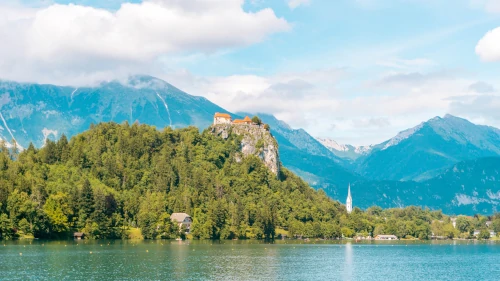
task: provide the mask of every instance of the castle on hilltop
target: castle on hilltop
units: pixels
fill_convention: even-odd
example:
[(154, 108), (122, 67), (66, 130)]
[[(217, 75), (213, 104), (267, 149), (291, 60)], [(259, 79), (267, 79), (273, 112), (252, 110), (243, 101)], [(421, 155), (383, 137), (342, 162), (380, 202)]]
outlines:
[(239, 124), (248, 125), (253, 125), (253, 123), (251, 119), (247, 116), (243, 119), (236, 119), (233, 121), (231, 116), (229, 114), (225, 113), (221, 113), (217, 112), (214, 116), (214, 125), (223, 124), (234, 124), (241, 125)]

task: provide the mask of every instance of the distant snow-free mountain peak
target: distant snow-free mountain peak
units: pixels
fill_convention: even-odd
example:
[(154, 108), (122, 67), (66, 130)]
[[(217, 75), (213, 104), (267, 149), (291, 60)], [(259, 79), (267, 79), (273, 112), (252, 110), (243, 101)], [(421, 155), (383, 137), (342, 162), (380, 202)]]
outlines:
[[(423, 127), (425, 123), (422, 123), (412, 128), (402, 131), (392, 138), (383, 144), (383, 146), (382, 150), (388, 149), (389, 147), (397, 145), (404, 140), (407, 139), (413, 135), (417, 132)], [(433, 120), (440, 117), (436, 117), (432, 119), (430, 120)]]
[(316, 138), (319, 142), (339, 157), (346, 158), (353, 160), (358, 158), (363, 155), (367, 155), (372, 149), (374, 145), (362, 146), (355, 146), (347, 144), (340, 144), (334, 140), (329, 138)]
[(367, 178), (379, 180), (409, 180), (423, 178), (434, 175), (442, 169), (458, 162), (483, 157), (493, 157), (500, 156), (500, 130), (490, 126), (477, 125), (465, 119), (448, 114), (443, 117), (435, 117), (414, 127), (401, 132), (389, 140), (377, 146), (357, 164), (357, 172)]
[(316, 139), (326, 147), (332, 150), (340, 151), (344, 152), (349, 150), (349, 147), (346, 145), (340, 144), (335, 141), (335, 140), (327, 138), (318, 138)]

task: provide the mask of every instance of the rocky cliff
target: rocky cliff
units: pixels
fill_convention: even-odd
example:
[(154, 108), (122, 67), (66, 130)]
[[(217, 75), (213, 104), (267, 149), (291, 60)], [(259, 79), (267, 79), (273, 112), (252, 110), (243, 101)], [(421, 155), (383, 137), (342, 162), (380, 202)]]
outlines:
[(212, 133), (221, 137), (227, 139), (231, 133), (242, 136), (241, 145), (240, 145), (243, 156), (252, 155), (258, 156), (264, 163), (275, 175), (279, 175), (280, 169), (280, 162), (278, 150), (278, 145), (276, 140), (269, 131), (264, 128), (264, 126), (250, 125), (216, 124), (211, 127)]

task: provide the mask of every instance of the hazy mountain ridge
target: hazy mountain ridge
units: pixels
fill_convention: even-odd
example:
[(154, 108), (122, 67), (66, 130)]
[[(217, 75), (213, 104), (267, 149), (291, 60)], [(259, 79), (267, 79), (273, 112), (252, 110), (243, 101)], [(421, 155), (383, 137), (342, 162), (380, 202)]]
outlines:
[(374, 204), (383, 207), (403, 207), (411, 205), (439, 209), (448, 214), (465, 214), (472, 215), (477, 213), (486, 214), (493, 214), (499, 210), (500, 198), (500, 157), (489, 157), (466, 161), (463, 161), (445, 169), (443, 173), (431, 179), (422, 182), (406, 181), (360, 181), (350, 185), (355, 206), (366, 208)]

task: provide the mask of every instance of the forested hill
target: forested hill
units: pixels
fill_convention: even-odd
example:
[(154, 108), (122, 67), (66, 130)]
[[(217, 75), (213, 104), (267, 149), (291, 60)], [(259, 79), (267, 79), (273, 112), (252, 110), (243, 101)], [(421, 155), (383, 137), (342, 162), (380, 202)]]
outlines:
[(9, 149), (3, 148), (0, 157), (0, 212), (5, 220), (6, 214), (14, 227), (39, 237), (63, 234), (69, 231), (79, 230), (97, 238), (117, 236), (121, 226), (137, 226), (141, 228), (145, 237), (153, 237), (164, 232), (170, 227), (169, 216), (172, 212), (186, 212), (194, 217), (193, 235), (203, 238), (220, 238), (273, 235), (274, 227), (285, 226), (292, 220), (330, 221), (341, 215), (341, 206), (322, 193), (315, 191), (299, 178), (285, 170), (281, 171), (280, 180), (263, 165), (259, 158), (251, 156), (241, 159), (238, 164), (233, 156), (240, 148), (240, 137), (231, 134), (227, 140), (213, 135), (207, 130), (201, 134), (196, 127), (174, 130), (167, 128), (162, 131), (148, 125), (104, 123), (72, 138), (69, 144), (65, 136), (56, 142), (48, 141), (40, 151), (31, 146), (20, 154), (9, 155)]
[[(132, 227), (139, 227), (144, 238), (175, 237), (179, 231), (170, 223), (169, 215), (174, 212), (187, 212), (194, 220), (191, 231), (194, 238), (273, 238), (277, 229), (286, 229), (289, 235), (302, 235), (310, 237), (325, 237), (352, 236), (356, 233), (384, 233), (425, 238), (430, 235), (430, 221), (444, 218), (441, 213), (412, 208), (397, 210), (384, 210), (373, 208), (364, 213), (357, 209), (348, 217), (341, 204), (329, 198), (321, 191), (315, 191), (301, 179), (283, 168), (276, 177), (257, 156), (235, 157), (240, 151), (242, 136), (231, 134), (225, 139), (214, 135), (211, 130), (200, 131), (194, 127), (174, 130), (167, 128), (161, 131), (148, 125), (102, 123), (68, 140), (63, 136), (56, 142), (48, 140), (43, 148), (37, 149), (32, 145), (22, 152), (0, 147), (0, 238), (11, 238), (21, 234), (31, 234), (37, 237), (68, 237), (75, 231), (82, 231), (90, 238), (125, 238)], [(405, 225), (411, 222), (407, 232)]]

